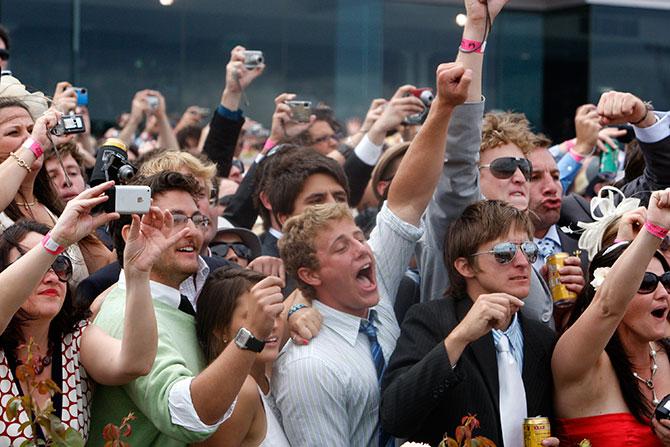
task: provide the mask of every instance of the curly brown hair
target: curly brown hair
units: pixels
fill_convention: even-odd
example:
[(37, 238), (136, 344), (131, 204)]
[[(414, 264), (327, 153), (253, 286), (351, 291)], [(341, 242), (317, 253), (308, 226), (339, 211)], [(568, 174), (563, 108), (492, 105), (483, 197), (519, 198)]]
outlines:
[(480, 153), (506, 144), (513, 144), (517, 146), (521, 149), (526, 157), (532, 149), (538, 146), (538, 136), (533, 133), (530, 128), (530, 124), (525, 115), (521, 113), (514, 113), (509, 112), (490, 112), (484, 115), (482, 127), (482, 141), (480, 147)]

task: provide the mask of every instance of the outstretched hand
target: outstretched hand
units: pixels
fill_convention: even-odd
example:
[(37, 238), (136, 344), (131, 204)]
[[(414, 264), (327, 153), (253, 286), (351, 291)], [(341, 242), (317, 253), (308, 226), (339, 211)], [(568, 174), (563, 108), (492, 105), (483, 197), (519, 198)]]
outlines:
[(451, 63), (445, 63), (438, 66), (436, 75), (437, 87), (437, 96), (436, 100), (441, 104), (452, 108), (465, 102), (468, 96), (468, 91), (472, 78), (472, 70), (464, 68), (463, 64), (456, 62)]
[(664, 228), (670, 228), (670, 188), (667, 189), (653, 192), (650, 199), (647, 214), (647, 220), (654, 224), (658, 225)]
[(76, 197), (68, 202), (63, 212), (57, 221), (51, 232), (51, 236), (59, 245), (66, 246), (72, 245), (94, 231), (100, 226), (120, 217), (117, 212), (109, 213), (105, 212), (92, 216), (91, 211), (94, 207), (108, 200), (109, 196), (102, 194), (114, 185), (114, 181), (109, 181), (86, 190), (81, 193)]
[(124, 271), (132, 273), (149, 273), (152, 267), (161, 254), (180, 240), (189, 230), (185, 228), (173, 234), (173, 221), (172, 214), (167, 210), (163, 211), (156, 207), (151, 207), (149, 212), (141, 217), (132, 214), (132, 220), (124, 251)]

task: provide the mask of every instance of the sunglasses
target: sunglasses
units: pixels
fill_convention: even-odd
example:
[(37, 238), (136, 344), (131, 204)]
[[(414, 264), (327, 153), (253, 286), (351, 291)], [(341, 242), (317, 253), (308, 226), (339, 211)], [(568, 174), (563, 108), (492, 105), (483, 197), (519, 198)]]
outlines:
[(8, 60), (10, 57), (10, 53), (5, 49), (0, 49), (0, 59), (2, 59), (4, 61)]
[(218, 242), (210, 245), (209, 247), (212, 253), (217, 256), (225, 258), (230, 248), (237, 256), (242, 258), (248, 261), (252, 261), (252, 253), (251, 249), (242, 243), (234, 243)]
[(668, 271), (659, 276), (651, 272), (645, 272), (640, 286), (638, 290), (638, 294), (648, 294), (653, 293), (656, 289), (659, 281), (667, 291), (670, 292), (670, 271)]
[(521, 157), (502, 157), (493, 160), (490, 164), (478, 166), (480, 169), (485, 168), (489, 168), (494, 177), (501, 179), (508, 179), (512, 177), (518, 168), (522, 173), (526, 180), (530, 181), (532, 174), (532, 164), (528, 159)]
[[(72, 278), (73, 270), (72, 262), (68, 256), (61, 254), (56, 256), (50, 267), (51, 271), (52, 269), (56, 275), (61, 282), (68, 282)], [(18, 260), (22, 256), (19, 256), (16, 260), (9, 264), (8, 266), (12, 264)]]
[(537, 259), (539, 248), (533, 241), (525, 241), (520, 243), (508, 242), (504, 242), (497, 244), (490, 250), (473, 254), (472, 256), (477, 256), (485, 254), (493, 254), (496, 261), (501, 264), (506, 264), (511, 262), (514, 258), (517, 251), (517, 247), (519, 247), (529, 263), (534, 263)]

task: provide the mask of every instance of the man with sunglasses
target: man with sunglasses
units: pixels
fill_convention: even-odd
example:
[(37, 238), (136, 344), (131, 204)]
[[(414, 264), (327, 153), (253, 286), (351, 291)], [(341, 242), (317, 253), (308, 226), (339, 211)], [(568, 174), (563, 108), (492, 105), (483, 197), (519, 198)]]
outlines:
[[(274, 277), (268, 295), (250, 297), (250, 312), (244, 323), (245, 332), (206, 368), (195, 332), (196, 293), (186, 296), (192, 283), (197, 290), (202, 288), (208, 268), (199, 255), (204, 233), (198, 228), (207, 224), (208, 217), (199, 212), (197, 201), (200, 190), (195, 180), (175, 172), (164, 172), (147, 178), (140, 178), (136, 182), (152, 187), (152, 205), (171, 212), (174, 221), (173, 232), (189, 229), (185, 235), (167, 251), (163, 252), (152, 268), (150, 276), (150, 289), (156, 311), (158, 330), (158, 352), (151, 371), (148, 375), (121, 387), (100, 386), (96, 389), (91, 434), (93, 444), (102, 444), (100, 437), (105, 424), (112, 420), (117, 420), (132, 411), (138, 419), (133, 423), (133, 438), (137, 445), (183, 446), (206, 439), (231, 415), (236, 397), (255, 360), (258, 348), (271, 333), (275, 318), (282, 310), (281, 280)], [(123, 330), (123, 314), (125, 299), (125, 288), (121, 280), (105, 299), (95, 321), (101, 328), (114, 337), (120, 337)], [(116, 237), (127, 238), (129, 226), (125, 225), (113, 233)]]
[(218, 230), (213, 240), (209, 245), (210, 250), (212, 255), (222, 258), (239, 265), (242, 267), (248, 267), (249, 263), (261, 255), (261, 246), (259, 238), (252, 232), (246, 228), (236, 227), (221, 216), (218, 220)]
[[(466, 208), (450, 229), (446, 260), (451, 285), (446, 298), (415, 305), (409, 310), (401, 327), (401, 333), (383, 380), (381, 411), (382, 426), (393, 435), (415, 441), (437, 445), (445, 432), (459, 425), (464, 414), (476, 414), (480, 422), (478, 433), (490, 439), (498, 446), (515, 447), (523, 445), (523, 418), (537, 415), (550, 416), (552, 412), (551, 355), (555, 336), (553, 331), (540, 322), (526, 317), (519, 312), (531, 287), (532, 265), (538, 254), (538, 246), (533, 242), (532, 225), (528, 213), (505, 204), (501, 201), (480, 201)], [(558, 439), (543, 440), (542, 446), (558, 445)]]

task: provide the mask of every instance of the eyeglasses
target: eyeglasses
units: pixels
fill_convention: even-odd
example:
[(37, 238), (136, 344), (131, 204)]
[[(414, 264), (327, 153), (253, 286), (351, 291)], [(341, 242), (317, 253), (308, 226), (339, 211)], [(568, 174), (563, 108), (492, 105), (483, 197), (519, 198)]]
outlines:
[[(72, 262), (68, 256), (61, 254), (56, 256), (50, 267), (51, 271), (52, 269), (56, 275), (61, 282), (68, 282), (72, 278), (73, 270)], [(21, 256), (18, 258), (8, 265), (8, 266), (16, 262)], [(20, 253), (23, 255), (24, 253)]]
[(209, 248), (214, 255), (225, 258), (230, 248), (237, 256), (242, 258), (248, 261), (251, 261), (253, 256), (251, 249), (244, 244), (238, 242), (234, 243), (219, 242), (210, 244)]
[(517, 247), (519, 247), (529, 263), (534, 263), (537, 259), (539, 248), (533, 241), (525, 241), (520, 243), (508, 242), (503, 242), (496, 245), (490, 250), (473, 254), (472, 256), (476, 256), (484, 254), (493, 254), (496, 261), (501, 264), (506, 264), (511, 262), (514, 258), (517, 251)]
[(0, 49), (0, 59), (2, 59), (4, 61), (8, 60), (10, 57), (10, 52), (5, 49)]
[(637, 293), (644, 294), (648, 294), (653, 293), (656, 289), (659, 282), (663, 285), (666, 291), (670, 292), (670, 271), (668, 271), (663, 273), (660, 277), (652, 272), (645, 272), (640, 286)]
[(206, 217), (201, 214), (197, 213), (191, 216), (190, 217), (180, 213), (174, 213), (173, 216), (174, 227), (176, 228), (185, 226), (190, 219), (196, 227), (208, 227), (210, 220)]
[(480, 165), (479, 168), (489, 168), (494, 177), (501, 179), (508, 179), (512, 177), (518, 168), (522, 173), (527, 181), (530, 181), (532, 174), (532, 164), (528, 159), (521, 157), (502, 157), (493, 160), (490, 164), (484, 165)]

